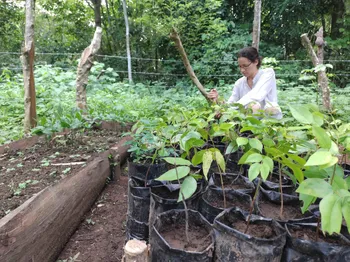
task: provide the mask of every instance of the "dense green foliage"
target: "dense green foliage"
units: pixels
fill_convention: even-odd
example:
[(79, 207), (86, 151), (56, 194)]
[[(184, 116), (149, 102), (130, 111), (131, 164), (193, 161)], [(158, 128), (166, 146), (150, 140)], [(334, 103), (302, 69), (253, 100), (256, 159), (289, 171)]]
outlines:
[[(178, 54), (168, 37), (171, 26), (175, 26), (178, 30), (193, 66), (203, 83), (218, 83), (223, 77), (226, 82), (233, 82), (235, 77), (224, 77), (227, 75), (239, 73), (233, 62), (237, 50), (250, 44), (253, 18), (254, 1), (230, 0), (207, 0), (203, 1), (193, 0), (170, 1), (158, 0), (141, 0), (137, 1), (127, 1), (131, 41), (131, 55), (135, 58), (146, 58), (146, 60), (132, 59), (133, 71), (144, 73), (135, 75), (134, 79), (138, 81), (163, 79), (173, 86), (176, 82), (173, 77), (164, 76), (164, 74), (184, 74), (184, 69), (179, 59)], [(345, 0), (314, 0), (310, 1), (272, 0), (263, 0), (262, 11), (261, 54), (265, 57), (273, 57), (279, 59), (294, 59), (309, 60), (304, 49), (301, 45), (300, 37), (301, 33), (308, 33), (314, 39), (313, 35), (322, 24), (325, 28), (325, 35), (327, 39), (326, 59), (335, 60), (350, 60), (349, 46), (350, 6)], [(36, 49), (38, 53), (80, 53), (89, 43), (94, 30), (94, 21), (93, 0), (83, 1), (64, 0), (58, 1), (36, 0)], [(125, 25), (120, 0), (106, 0), (101, 5), (101, 17), (103, 30), (102, 54), (126, 57), (125, 44)], [(23, 28), (24, 14), (23, 1), (1, 1), (0, 6), (0, 18), (4, 20), (0, 24), (0, 52), (19, 52), (23, 36)], [(348, 62), (336, 62), (334, 66), (335, 72), (342, 75), (333, 80), (343, 88), (349, 80)], [(58, 62), (65, 67), (69, 66), (70, 55), (38, 56), (36, 62), (40, 64), (45, 61), (49, 64)], [(119, 71), (127, 71), (126, 60), (114, 57), (105, 57), (98, 60)], [(307, 67), (293, 63), (290, 68), (302, 69)], [(0, 67), (7, 66), (10, 58), (5, 57)], [(145, 73), (159, 73), (160, 75), (144, 74)], [(125, 77), (126, 73), (120, 73), (121, 77)], [(17, 68), (20, 63), (17, 58)]]
[[(125, 25), (120, 0), (109, 0), (102, 3), (101, 14), (103, 33), (101, 56), (97, 56), (98, 63), (93, 67), (88, 89), (89, 118), (93, 118), (127, 121), (133, 121), (144, 116), (159, 116), (161, 109), (179, 103), (187, 104), (189, 100), (197, 99), (199, 104), (204, 102), (199, 98), (194, 98), (197, 93), (191, 84), (176, 50), (168, 35), (172, 26), (176, 27), (179, 32), (194, 69), (200, 80), (208, 89), (215, 85), (223, 96), (229, 96), (231, 85), (240, 75), (236, 64), (235, 53), (244, 46), (250, 45), (253, 16), (254, 1), (211, 0), (199, 1), (182, 0), (178, 1), (151, 0), (127, 1), (130, 27), (132, 61), (133, 71), (143, 73), (134, 75), (135, 85), (128, 85), (121, 82), (126, 78), (125, 41)], [(311, 35), (323, 24), (327, 38), (326, 59), (337, 60), (349, 60), (349, 6), (342, 0), (325, 0), (301, 1), (281, 0), (277, 1), (267, 0), (263, 1), (262, 14), (261, 53), (265, 58), (266, 65), (274, 67), (278, 80), (280, 103), (285, 113), (285, 121), (289, 119), (288, 107), (290, 103), (320, 103), (320, 97), (316, 87), (315, 76), (308, 58), (300, 43), (300, 34), (307, 32)], [(35, 132), (53, 132), (62, 128), (83, 125), (84, 117), (74, 109), (75, 91), (74, 83), (77, 60), (81, 52), (89, 43), (94, 30), (94, 1), (82, 1), (64, 0), (58, 1), (36, 0), (35, 36), (36, 40), (36, 66), (35, 76), (39, 126)], [(24, 23), (24, 1), (0, 1), (0, 49), (1, 63), (0, 67), (1, 79), (1, 142), (22, 137), (23, 103), (22, 76), (14, 72), (21, 72), (21, 67), (18, 57), (23, 39)], [(328, 71), (332, 81), (331, 88), (337, 117), (347, 121), (349, 91), (347, 62), (331, 61), (333, 69)], [(308, 69), (310, 73), (304, 75), (298, 80), (300, 73), (303, 69)]]
[[(35, 73), (37, 101), (38, 127), (32, 132), (49, 134), (53, 132), (60, 131), (64, 128), (74, 128), (87, 127), (95, 120), (113, 120), (123, 122), (132, 122), (142, 118), (154, 118), (161, 117), (178, 108), (184, 107), (182, 110), (199, 110), (206, 102), (194, 86), (188, 86), (180, 82), (175, 88), (170, 88), (161, 83), (151, 84), (139, 84), (131, 85), (116, 81), (118, 74), (111, 68), (101, 63), (96, 63), (92, 70), (87, 91), (89, 113), (88, 117), (83, 117), (80, 112), (75, 109), (75, 70), (65, 71), (58, 67), (49, 66), (40, 66), (36, 68)], [(23, 121), (24, 117), (23, 96), (23, 79), (21, 74), (13, 74), (9, 71), (3, 71), (0, 77), (0, 91), (2, 95), (0, 99), (0, 143), (23, 137)], [(311, 103), (322, 104), (315, 86), (312, 82), (297, 81), (287, 83), (280, 79), (278, 85), (284, 90), (279, 92), (279, 99), (284, 115), (284, 122), (293, 121), (290, 115), (288, 105), (293, 104), (306, 104)], [(349, 122), (348, 113), (350, 109), (349, 99), (350, 95), (350, 86), (343, 89), (336, 89), (333, 93), (333, 98), (335, 109), (335, 116), (341, 120)], [(233, 86), (226, 84), (222, 84), (217, 87), (220, 93), (227, 99)]]

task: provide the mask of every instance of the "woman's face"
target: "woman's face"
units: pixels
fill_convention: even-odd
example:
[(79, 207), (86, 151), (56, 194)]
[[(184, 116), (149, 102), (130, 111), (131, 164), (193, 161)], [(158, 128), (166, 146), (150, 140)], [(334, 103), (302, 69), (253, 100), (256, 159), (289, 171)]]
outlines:
[(253, 62), (248, 59), (244, 57), (239, 57), (238, 60), (238, 65), (241, 73), (248, 78), (254, 77), (258, 69), (257, 64), (258, 66), (258, 60), (257, 60)]

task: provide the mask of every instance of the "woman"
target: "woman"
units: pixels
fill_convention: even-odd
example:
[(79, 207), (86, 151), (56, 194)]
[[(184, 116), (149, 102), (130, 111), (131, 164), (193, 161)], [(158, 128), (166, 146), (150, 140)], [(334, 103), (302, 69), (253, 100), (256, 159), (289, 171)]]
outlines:
[[(237, 80), (233, 88), (232, 94), (227, 103), (238, 103), (247, 108), (251, 108), (255, 114), (260, 110), (264, 110), (265, 113), (275, 118), (280, 119), (282, 118), (282, 113), (280, 107), (278, 106), (276, 82), (274, 70), (270, 68), (264, 69), (259, 69), (261, 65), (261, 59), (256, 48), (252, 47), (248, 47), (241, 49), (238, 53), (238, 64), (243, 77)], [(218, 93), (216, 89), (212, 89), (208, 95), (211, 100), (217, 101), (218, 97)]]

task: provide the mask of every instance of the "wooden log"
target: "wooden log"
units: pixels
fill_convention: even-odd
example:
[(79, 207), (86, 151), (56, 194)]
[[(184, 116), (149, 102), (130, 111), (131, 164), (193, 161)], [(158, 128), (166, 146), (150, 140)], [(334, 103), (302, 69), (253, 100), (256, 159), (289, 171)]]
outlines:
[(0, 154), (7, 153), (5, 152), (11, 151), (22, 150), (26, 148), (28, 148), (45, 139), (43, 136), (35, 136), (31, 137), (19, 140), (12, 142), (9, 144), (7, 144), (0, 146)]
[(127, 242), (124, 248), (124, 251), (123, 262), (148, 262), (149, 260), (149, 249), (145, 241), (141, 241), (136, 239), (132, 239)]
[(46, 188), (32, 197), (16, 209), (11, 212), (0, 220), (0, 261), (4, 262), (55, 261), (64, 247), (66, 243), (79, 225), (83, 216), (90, 208), (104, 187), (107, 179), (110, 174), (110, 164), (108, 159), (111, 155), (117, 158), (120, 163), (125, 161), (127, 148), (124, 144), (131, 137), (125, 137), (112, 149), (102, 154), (77, 173), (62, 180), (55, 185)]

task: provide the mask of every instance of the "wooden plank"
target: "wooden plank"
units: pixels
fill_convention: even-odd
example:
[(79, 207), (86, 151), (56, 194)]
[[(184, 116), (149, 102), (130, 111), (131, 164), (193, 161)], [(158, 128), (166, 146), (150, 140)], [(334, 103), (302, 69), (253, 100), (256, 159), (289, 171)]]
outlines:
[(77, 173), (62, 180), (55, 185), (46, 188), (28, 200), (16, 209), (11, 212), (0, 220), (0, 261), (4, 262), (55, 261), (69, 239), (79, 225), (83, 216), (90, 208), (104, 187), (107, 179), (110, 175), (110, 167), (109, 158), (111, 155), (121, 163), (125, 161), (127, 148), (124, 144), (131, 137), (125, 137), (112, 149), (102, 154)]

